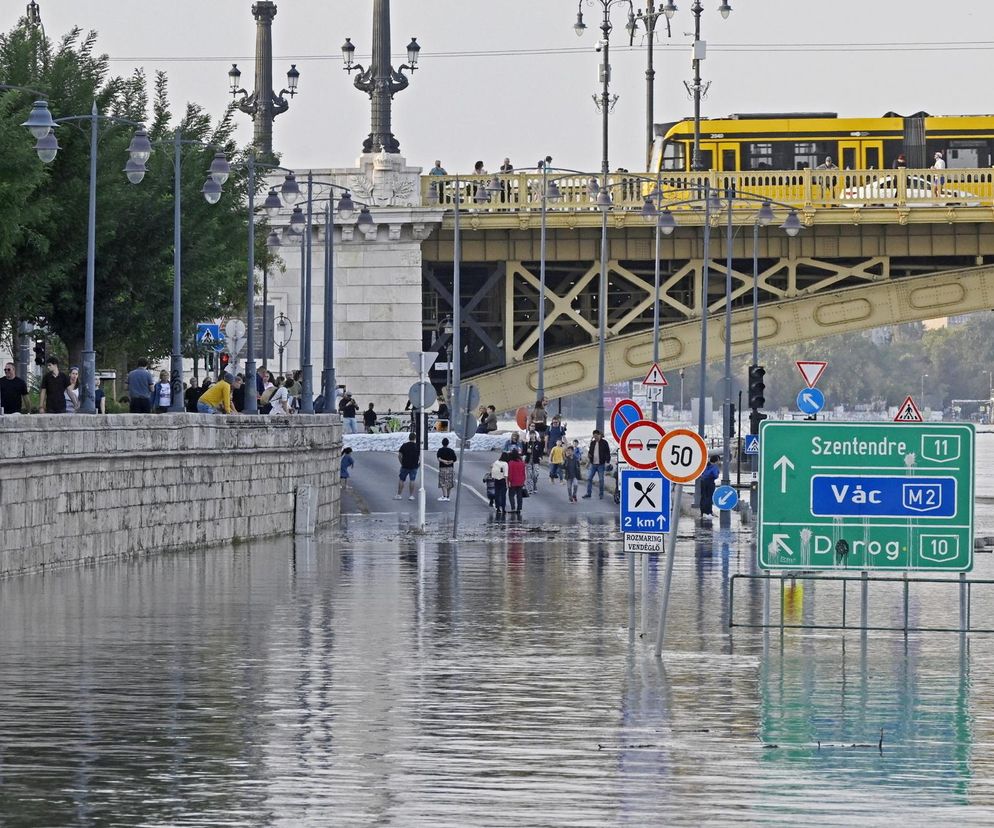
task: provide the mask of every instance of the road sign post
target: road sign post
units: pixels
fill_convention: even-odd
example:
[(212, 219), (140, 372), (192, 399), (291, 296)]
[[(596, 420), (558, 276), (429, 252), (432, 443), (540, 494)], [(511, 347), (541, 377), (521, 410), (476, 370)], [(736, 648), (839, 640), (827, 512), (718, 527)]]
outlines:
[(975, 428), (969, 424), (909, 424), (898, 427), (888, 423), (802, 423), (765, 421), (761, 427), (758, 555), (760, 568), (780, 570), (892, 570), (969, 571), (973, 566)]

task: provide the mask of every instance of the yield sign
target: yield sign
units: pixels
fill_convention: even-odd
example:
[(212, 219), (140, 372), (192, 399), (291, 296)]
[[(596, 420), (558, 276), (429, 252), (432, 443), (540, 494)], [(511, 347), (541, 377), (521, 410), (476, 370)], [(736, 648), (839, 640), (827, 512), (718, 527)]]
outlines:
[(824, 361), (796, 361), (796, 365), (805, 381), (806, 387), (813, 388), (817, 383), (825, 369), (828, 363)]
[(669, 385), (660, 368), (657, 363), (653, 363), (652, 367), (644, 379), (642, 384), (646, 386), (655, 386), (660, 387)]
[(920, 410), (910, 395), (909, 395), (902, 404), (894, 418), (894, 422), (903, 423), (920, 423), (924, 421)]

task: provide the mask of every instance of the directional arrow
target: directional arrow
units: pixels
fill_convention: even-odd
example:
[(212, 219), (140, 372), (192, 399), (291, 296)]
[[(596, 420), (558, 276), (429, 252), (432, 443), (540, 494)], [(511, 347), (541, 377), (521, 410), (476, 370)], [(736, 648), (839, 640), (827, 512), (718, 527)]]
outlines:
[(782, 550), (788, 555), (793, 556), (793, 552), (785, 542), (791, 535), (774, 533), (772, 537), (772, 550), (775, 555)]
[(780, 488), (781, 494), (786, 494), (787, 488), (787, 469), (794, 470), (795, 466), (784, 454), (774, 463), (773, 468), (781, 472), (781, 481)]
[(804, 391), (806, 392), (802, 392), (802, 397), (807, 404), (813, 407), (815, 407), (817, 404), (815, 397), (808, 392)]
[(719, 498), (719, 504), (722, 506), (726, 505), (734, 496), (734, 492), (728, 492), (723, 496)]

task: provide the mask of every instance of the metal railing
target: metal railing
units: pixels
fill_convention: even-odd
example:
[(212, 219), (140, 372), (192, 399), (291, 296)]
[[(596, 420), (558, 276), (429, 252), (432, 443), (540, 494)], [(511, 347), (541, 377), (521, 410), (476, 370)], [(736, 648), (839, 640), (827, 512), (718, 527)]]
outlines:
[[(930, 207), (994, 207), (994, 168), (972, 169), (902, 170), (816, 170), (782, 171), (765, 170), (724, 172), (667, 172), (662, 175), (663, 201), (686, 201), (688, 189), (704, 191), (704, 182), (721, 193), (740, 191), (756, 194), (803, 209), (884, 207), (901, 208)], [(492, 182), (492, 176), (460, 176), (458, 181), (466, 208), (495, 212), (542, 210), (542, 175), (534, 173), (511, 173), (498, 176), (501, 186), (486, 202), (475, 202), (478, 190)], [(641, 210), (646, 197), (656, 189), (657, 177), (647, 173), (612, 173), (607, 178), (615, 209)], [(593, 174), (556, 178), (562, 198), (549, 203), (550, 210), (597, 210), (594, 197), (590, 195), (589, 182), (595, 179), (601, 185), (601, 175)], [(422, 202), (452, 207), (457, 179), (453, 176), (426, 176), (421, 178)], [(742, 201), (742, 213), (753, 213), (757, 208), (754, 202)], [(694, 211), (695, 205), (684, 204), (674, 207), (675, 211)]]
[[(922, 576), (871, 575), (864, 571), (857, 575), (811, 574), (803, 573), (751, 574), (739, 573), (731, 576), (729, 591), (729, 627), (768, 629), (837, 630), (904, 632), (994, 633), (994, 628), (973, 628), (971, 624), (971, 609), (972, 587), (978, 585), (994, 585), (994, 579), (968, 579), (964, 572), (957, 579)], [(842, 583), (841, 624), (786, 623), (786, 585), (797, 581), (816, 583)], [(935, 584), (959, 587), (959, 627), (931, 627), (913, 626), (909, 625), (910, 587), (916, 584)], [(869, 586), (874, 583), (902, 584), (903, 624), (899, 626), (881, 626), (869, 624)], [(734, 618), (736, 580), (765, 582), (763, 623), (737, 623)], [(848, 585), (851, 581), (860, 584), (860, 603), (859, 624), (850, 624), (847, 615)], [(769, 623), (771, 605), (768, 589), (771, 582), (779, 582), (779, 617), (777, 623)]]

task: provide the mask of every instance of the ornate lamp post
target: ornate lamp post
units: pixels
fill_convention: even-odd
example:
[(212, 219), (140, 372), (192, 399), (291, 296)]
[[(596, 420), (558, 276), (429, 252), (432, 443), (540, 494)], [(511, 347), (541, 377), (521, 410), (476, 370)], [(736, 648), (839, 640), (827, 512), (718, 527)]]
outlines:
[(371, 133), (363, 143), (363, 154), (375, 153), (381, 148), (388, 153), (400, 153), (400, 144), (391, 131), (391, 109), (393, 96), (408, 87), (409, 80), (403, 71), (415, 72), (421, 48), (414, 37), (407, 47), (408, 63), (401, 65), (398, 72), (390, 65), (391, 32), (390, 27), (390, 0), (374, 0), (372, 61), (368, 69), (354, 62), (355, 47), (347, 37), (342, 49), (345, 71), (350, 74), (354, 71), (360, 72), (354, 82), (356, 88), (368, 94), (372, 103)]
[(648, 0), (645, 12), (639, 9), (636, 20), (644, 26), (647, 36), (646, 102), (646, 132), (647, 162), (651, 157), (652, 148), (654, 141), (654, 83), (655, 79), (654, 60), (655, 30), (660, 17), (665, 17), (668, 36), (670, 32), (669, 22), (676, 11), (676, 7), (671, 1), (657, 9), (655, 0)]
[(238, 108), (254, 120), (254, 148), (261, 159), (270, 160), (273, 156), (273, 122), (276, 117), (289, 109), (289, 102), (284, 96), (295, 97), (300, 74), (293, 64), (287, 74), (288, 87), (277, 95), (273, 90), (272, 22), (277, 12), (276, 4), (270, 0), (261, 0), (252, 5), (252, 12), (257, 22), (256, 45), (255, 91), (250, 94), (240, 87), (241, 72), (235, 63), (229, 71), (230, 92), (237, 101)]

